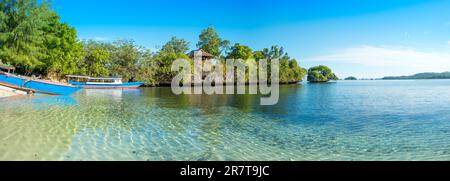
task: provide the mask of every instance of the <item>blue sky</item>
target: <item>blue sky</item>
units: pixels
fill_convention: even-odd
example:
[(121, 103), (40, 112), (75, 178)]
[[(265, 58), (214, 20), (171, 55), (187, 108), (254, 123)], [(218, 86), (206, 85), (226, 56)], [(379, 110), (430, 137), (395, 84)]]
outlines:
[(126, 0), (53, 0), (53, 7), (60, 15), (63, 21), (76, 28), (80, 39), (94, 39), (102, 41), (111, 41), (119, 39), (133, 39), (139, 44), (152, 49), (157, 49), (173, 36), (187, 39), (194, 50), (200, 31), (209, 25), (213, 25), (224, 39), (251, 46), (254, 50), (275, 45), (283, 46), (290, 55), (298, 60), (300, 65), (307, 68), (315, 65), (324, 64), (330, 66), (340, 78), (352, 75), (362, 78), (375, 78), (390, 75), (400, 75), (424, 72), (435, 72), (450, 71), (450, 0), (343, 0), (339, 1), (329, 0), (301, 1), (277, 0), (217, 1), (185, 0)]

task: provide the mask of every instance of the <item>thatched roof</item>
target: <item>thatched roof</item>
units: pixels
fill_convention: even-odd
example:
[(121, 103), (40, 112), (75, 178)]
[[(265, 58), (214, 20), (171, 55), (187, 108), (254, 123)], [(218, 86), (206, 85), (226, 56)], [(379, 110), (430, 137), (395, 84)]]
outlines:
[(189, 53), (188, 55), (191, 57), (198, 56), (207, 57), (211, 58), (215, 56), (209, 53), (204, 51), (205, 50), (199, 49), (198, 50), (194, 50)]

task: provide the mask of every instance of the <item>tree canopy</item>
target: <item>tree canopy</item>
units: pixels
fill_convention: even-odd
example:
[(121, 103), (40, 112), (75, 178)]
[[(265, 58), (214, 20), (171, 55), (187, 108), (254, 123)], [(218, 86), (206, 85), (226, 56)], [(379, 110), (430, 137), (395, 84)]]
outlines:
[(83, 62), (80, 63), (80, 73), (83, 74), (98, 77), (108, 76), (110, 70), (108, 69), (108, 65), (110, 65), (111, 61), (111, 57), (110, 46), (106, 44), (98, 42), (92, 41), (88, 41), (83, 44), (85, 54)]
[(166, 53), (170, 53), (181, 54), (179, 53), (186, 54), (189, 49), (189, 42), (185, 41), (187, 40), (176, 38), (178, 37), (172, 37), (170, 41), (169, 41), (162, 47), (161, 51)]
[(235, 44), (235, 45), (230, 48), (230, 52), (228, 54), (226, 58), (229, 59), (241, 59), (245, 60), (252, 59), (253, 57), (253, 53), (251, 48), (247, 46), (243, 45), (241, 45), (238, 43)]
[(15, 66), (20, 66), (29, 71), (43, 64), (42, 59), (46, 58), (45, 46), (44, 41), (48, 38), (48, 33), (45, 32), (46, 27), (53, 14), (48, 10), (47, 5), (43, 2), (40, 6), (36, 1), (26, 0), (5, 0), (0, 3), (0, 44), (1, 48), (0, 55), (0, 59)]
[(261, 50), (256, 51), (253, 53), (253, 57), (257, 60), (264, 59), (269, 60), (269, 67), (270, 65), (270, 60), (278, 59), (280, 64), (279, 74), (280, 80), (279, 78), (280, 83), (296, 83), (302, 81), (306, 74), (306, 69), (300, 67), (296, 59), (292, 59), (288, 54), (289, 53), (284, 52), (284, 48), (276, 45), (274, 45), (269, 48), (265, 48)]
[(30, 74), (34, 73), (41, 74), (48, 74), (58, 76), (74, 73), (78, 70), (78, 61), (82, 60), (83, 52), (82, 47), (77, 38), (76, 30), (65, 23), (61, 23), (58, 15), (49, 9), (48, 1), (43, 1), (39, 3), (35, 0), (5, 0), (0, 3), (0, 58), (7, 63), (18, 67), (26, 74)]
[(338, 80), (338, 78), (332, 71), (329, 67), (322, 65), (318, 65), (320, 66), (310, 67), (312, 68), (308, 69), (308, 73), (307, 80), (310, 82), (327, 82), (331, 80)]
[(212, 26), (209, 26), (209, 27), (202, 31), (200, 35), (199, 36), (199, 42), (197, 43), (197, 47), (217, 57), (219, 57), (223, 51), (225, 51), (228, 47), (230, 43), (228, 40), (222, 40), (222, 39), (217, 32)]

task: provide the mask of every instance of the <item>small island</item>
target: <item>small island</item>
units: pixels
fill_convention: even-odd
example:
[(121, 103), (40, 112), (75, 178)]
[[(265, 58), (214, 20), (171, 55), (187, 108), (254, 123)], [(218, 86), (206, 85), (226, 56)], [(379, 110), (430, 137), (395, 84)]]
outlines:
[(414, 79), (450, 79), (450, 72), (444, 72), (442, 73), (421, 73), (413, 75), (407, 76), (388, 76), (381, 79), (385, 80), (397, 80)]
[(329, 67), (322, 65), (318, 65), (320, 66), (311, 67), (308, 71), (307, 77), (307, 81), (311, 83), (323, 83), (328, 82), (332, 80), (338, 80), (338, 78), (332, 71)]
[(344, 79), (345, 80), (357, 80), (357, 78), (353, 76), (351, 76)]

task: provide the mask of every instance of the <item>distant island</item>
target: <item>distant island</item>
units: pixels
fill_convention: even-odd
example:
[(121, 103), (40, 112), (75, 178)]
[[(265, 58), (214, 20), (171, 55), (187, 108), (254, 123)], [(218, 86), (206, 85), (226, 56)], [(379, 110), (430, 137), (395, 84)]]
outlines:
[(407, 76), (388, 76), (381, 79), (385, 80), (396, 80), (413, 79), (450, 79), (450, 72), (444, 72), (442, 73), (421, 73), (413, 75)]
[(351, 76), (344, 79), (345, 80), (357, 80), (357, 78), (353, 76)]

